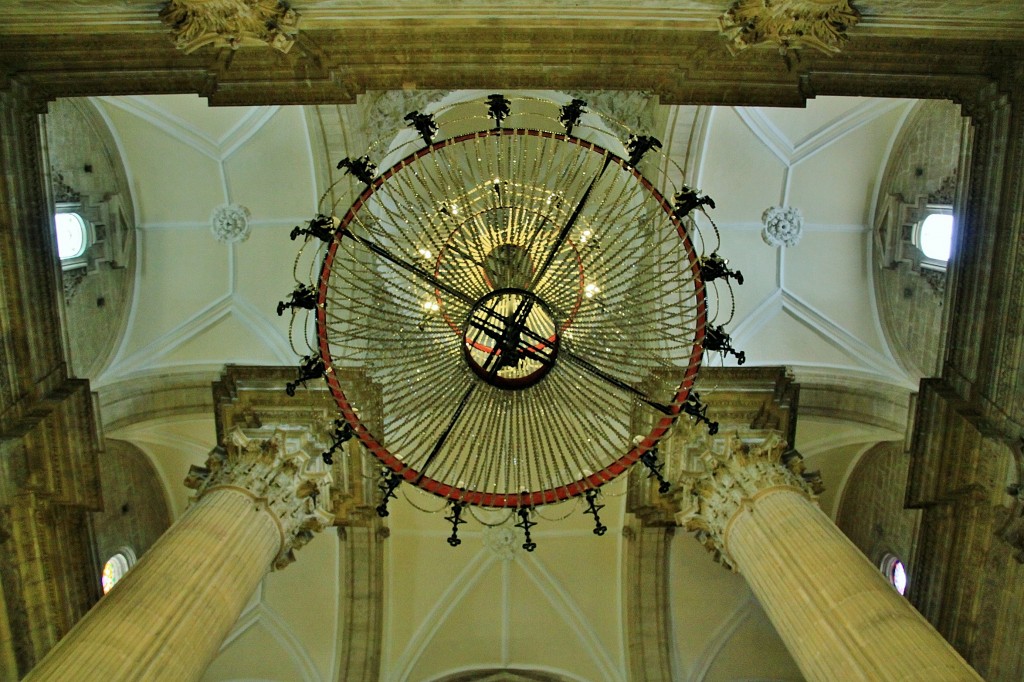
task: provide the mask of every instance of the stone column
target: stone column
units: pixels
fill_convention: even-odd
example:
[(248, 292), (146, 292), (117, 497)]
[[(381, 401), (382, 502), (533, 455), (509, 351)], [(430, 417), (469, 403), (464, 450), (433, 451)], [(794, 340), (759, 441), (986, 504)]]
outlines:
[(197, 491), (191, 508), (31, 672), (25, 680), (81, 681), (144, 680), (183, 682), (199, 679), (213, 658), (256, 587), (271, 568), (281, 568), (294, 560), (293, 551), (333, 521), (326, 508), (330, 503), (330, 476), (307, 432), (278, 430), (267, 439), (250, 438), (239, 428), (231, 432), (225, 447), (213, 450), (205, 467), (193, 467), (185, 483)]
[(806, 678), (811, 681), (858, 680), (890, 680), (936, 682), (982, 679), (917, 611), (891, 587), (878, 569), (856, 548), (814, 503), (812, 487), (803, 472), (801, 459), (775, 434), (753, 445), (736, 438), (727, 441), (724, 451), (704, 456), (710, 473), (693, 484), (690, 507), (680, 512), (679, 521), (698, 536), (717, 559), (745, 577)]

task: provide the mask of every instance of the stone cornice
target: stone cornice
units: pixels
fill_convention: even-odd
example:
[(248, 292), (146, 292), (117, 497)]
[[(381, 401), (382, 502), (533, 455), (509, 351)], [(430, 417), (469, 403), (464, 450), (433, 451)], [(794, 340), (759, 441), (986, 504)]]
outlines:
[(941, 97), (962, 101), (972, 99), (984, 84), (996, 82), (1009, 87), (1020, 68), (1021, 41), (982, 41), (853, 36), (841, 54), (833, 57), (807, 53), (789, 69), (775, 50), (753, 48), (734, 58), (714, 31), (681, 31), (657, 25), (631, 30), (598, 22), (555, 23), (521, 26), (514, 23), (435, 22), (408, 19), (303, 31), (287, 56), (268, 49), (203, 49), (190, 54), (180, 53), (165, 33), (6, 36), (0, 51), (0, 72), (19, 77), (45, 97), (109, 94), (198, 92), (218, 104), (297, 104), (352, 101), (359, 93), (373, 89), (494, 87), (496, 83), (515, 87), (639, 89), (659, 94), (663, 103), (774, 105), (800, 106), (808, 97), (830, 94)]

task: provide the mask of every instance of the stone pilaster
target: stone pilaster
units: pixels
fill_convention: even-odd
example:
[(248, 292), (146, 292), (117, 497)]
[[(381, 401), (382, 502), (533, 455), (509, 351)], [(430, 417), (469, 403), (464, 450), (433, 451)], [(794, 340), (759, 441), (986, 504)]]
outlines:
[(88, 382), (67, 377), (59, 298), (62, 294), (45, 182), (38, 115), (46, 109), (39, 98), (16, 82), (0, 83), (0, 681), (13, 681), (24, 675), (89, 608), (99, 596), (98, 577), (90, 567), (90, 512), (102, 507), (97, 459), (101, 444)]
[(142, 679), (181, 682), (200, 678), (266, 572), (294, 560), (293, 551), (334, 520), (328, 509), (330, 476), (318, 455), (323, 444), (315, 442), (306, 431), (276, 429), (260, 438), (254, 433), (235, 428), (222, 448), (213, 451), (204, 467), (193, 467), (186, 483), (197, 491), (193, 505), (108, 595), (100, 601), (25, 679), (32, 680), (81, 680)]
[(764, 441), (752, 443), (733, 438), (725, 451), (706, 453), (709, 473), (692, 484), (692, 506), (680, 513), (679, 522), (694, 531), (720, 562), (742, 573), (806, 678), (811, 681), (896, 679), (935, 682), (981, 679), (927, 621), (900, 595), (813, 502), (814, 479), (803, 471), (801, 461), (778, 434), (770, 434)]
[(626, 579), (624, 586), (627, 646), (630, 670), (630, 679), (648, 682), (667, 682), (680, 678), (673, 670), (672, 627), (669, 600), (670, 589), (668, 568), (671, 542), (675, 529), (671, 526), (647, 526), (639, 518), (623, 527), (626, 550)]

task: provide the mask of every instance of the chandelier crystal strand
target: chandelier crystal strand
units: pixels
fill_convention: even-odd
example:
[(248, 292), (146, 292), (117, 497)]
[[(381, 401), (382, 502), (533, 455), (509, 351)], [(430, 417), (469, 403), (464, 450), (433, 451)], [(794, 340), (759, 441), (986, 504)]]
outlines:
[[(405, 117), (412, 127), (399, 130), (397, 141), (371, 147), (376, 160), (400, 159), (379, 174), (362, 159), (343, 161), (346, 173), (331, 185), (325, 215), (334, 216), (346, 193), (334, 189), (346, 179), (352, 206), (336, 218), (333, 241), (314, 240), (321, 267), (311, 282), (317, 294), (315, 349), (340, 412), (362, 444), (391, 471), (424, 490), (460, 504), (523, 510), (584, 495), (617, 477), (665, 435), (689, 394), (701, 362), (708, 309), (700, 269), (707, 250), (694, 217), (675, 203), (677, 188), (664, 185), (664, 195), (632, 166), (649, 150), (660, 182), (681, 170), (652, 137), (630, 138), (630, 162), (593, 142), (562, 133), (558, 104), (537, 98), (492, 96), (484, 100), (451, 104)], [(381, 390), (383, 431), (371, 434), (354, 412), (335, 369), (360, 369)], [(584, 106), (571, 123), (573, 132), (623, 144), (631, 130), (610, 131), (599, 113), (592, 116)], [(634, 445), (629, 414), (640, 404), (654, 428)], [(670, 392), (648, 395), (652, 376), (675, 376)]]

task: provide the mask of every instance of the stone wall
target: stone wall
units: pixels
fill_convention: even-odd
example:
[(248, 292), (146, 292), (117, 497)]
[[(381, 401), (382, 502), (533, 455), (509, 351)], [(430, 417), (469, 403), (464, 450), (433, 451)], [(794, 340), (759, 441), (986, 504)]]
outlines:
[(871, 561), (878, 565), (887, 554), (893, 554), (909, 567), (913, 555), (917, 527), (920, 511), (904, 509), (904, 493), (910, 463), (902, 442), (884, 442), (878, 444), (861, 456), (845, 487), (837, 515), (837, 525)]
[(104, 510), (93, 514), (94, 534), (97, 558), (100, 563), (96, 570), (100, 570), (103, 562), (127, 546), (138, 559), (171, 526), (171, 516), (164, 487), (148, 456), (131, 443), (114, 439), (106, 439), (104, 451), (100, 457), (100, 474), (104, 500)]
[(87, 250), (88, 264), (62, 272), (67, 333), (69, 338), (71, 371), (75, 376), (95, 379), (110, 359), (125, 328), (130, 307), (135, 273), (135, 230), (129, 187), (125, 171), (112, 136), (93, 105), (86, 100), (59, 100), (50, 104), (44, 121), (52, 189), (55, 202), (69, 197), (60, 197), (61, 191), (73, 193), (81, 207), (75, 210), (94, 223), (96, 243)]
[(928, 204), (952, 205), (958, 174), (963, 126), (959, 108), (951, 102), (932, 101), (921, 103), (914, 108), (904, 125), (890, 155), (880, 188), (875, 219), (875, 237), (873, 258), (875, 266), (875, 293), (887, 340), (900, 363), (912, 375), (918, 378), (938, 375), (942, 338), (943, 305), (947, 278), (946, 272), (918, 267), (915, 260), (921, 257), (910, 243), (912, 224), (921, 219)]

